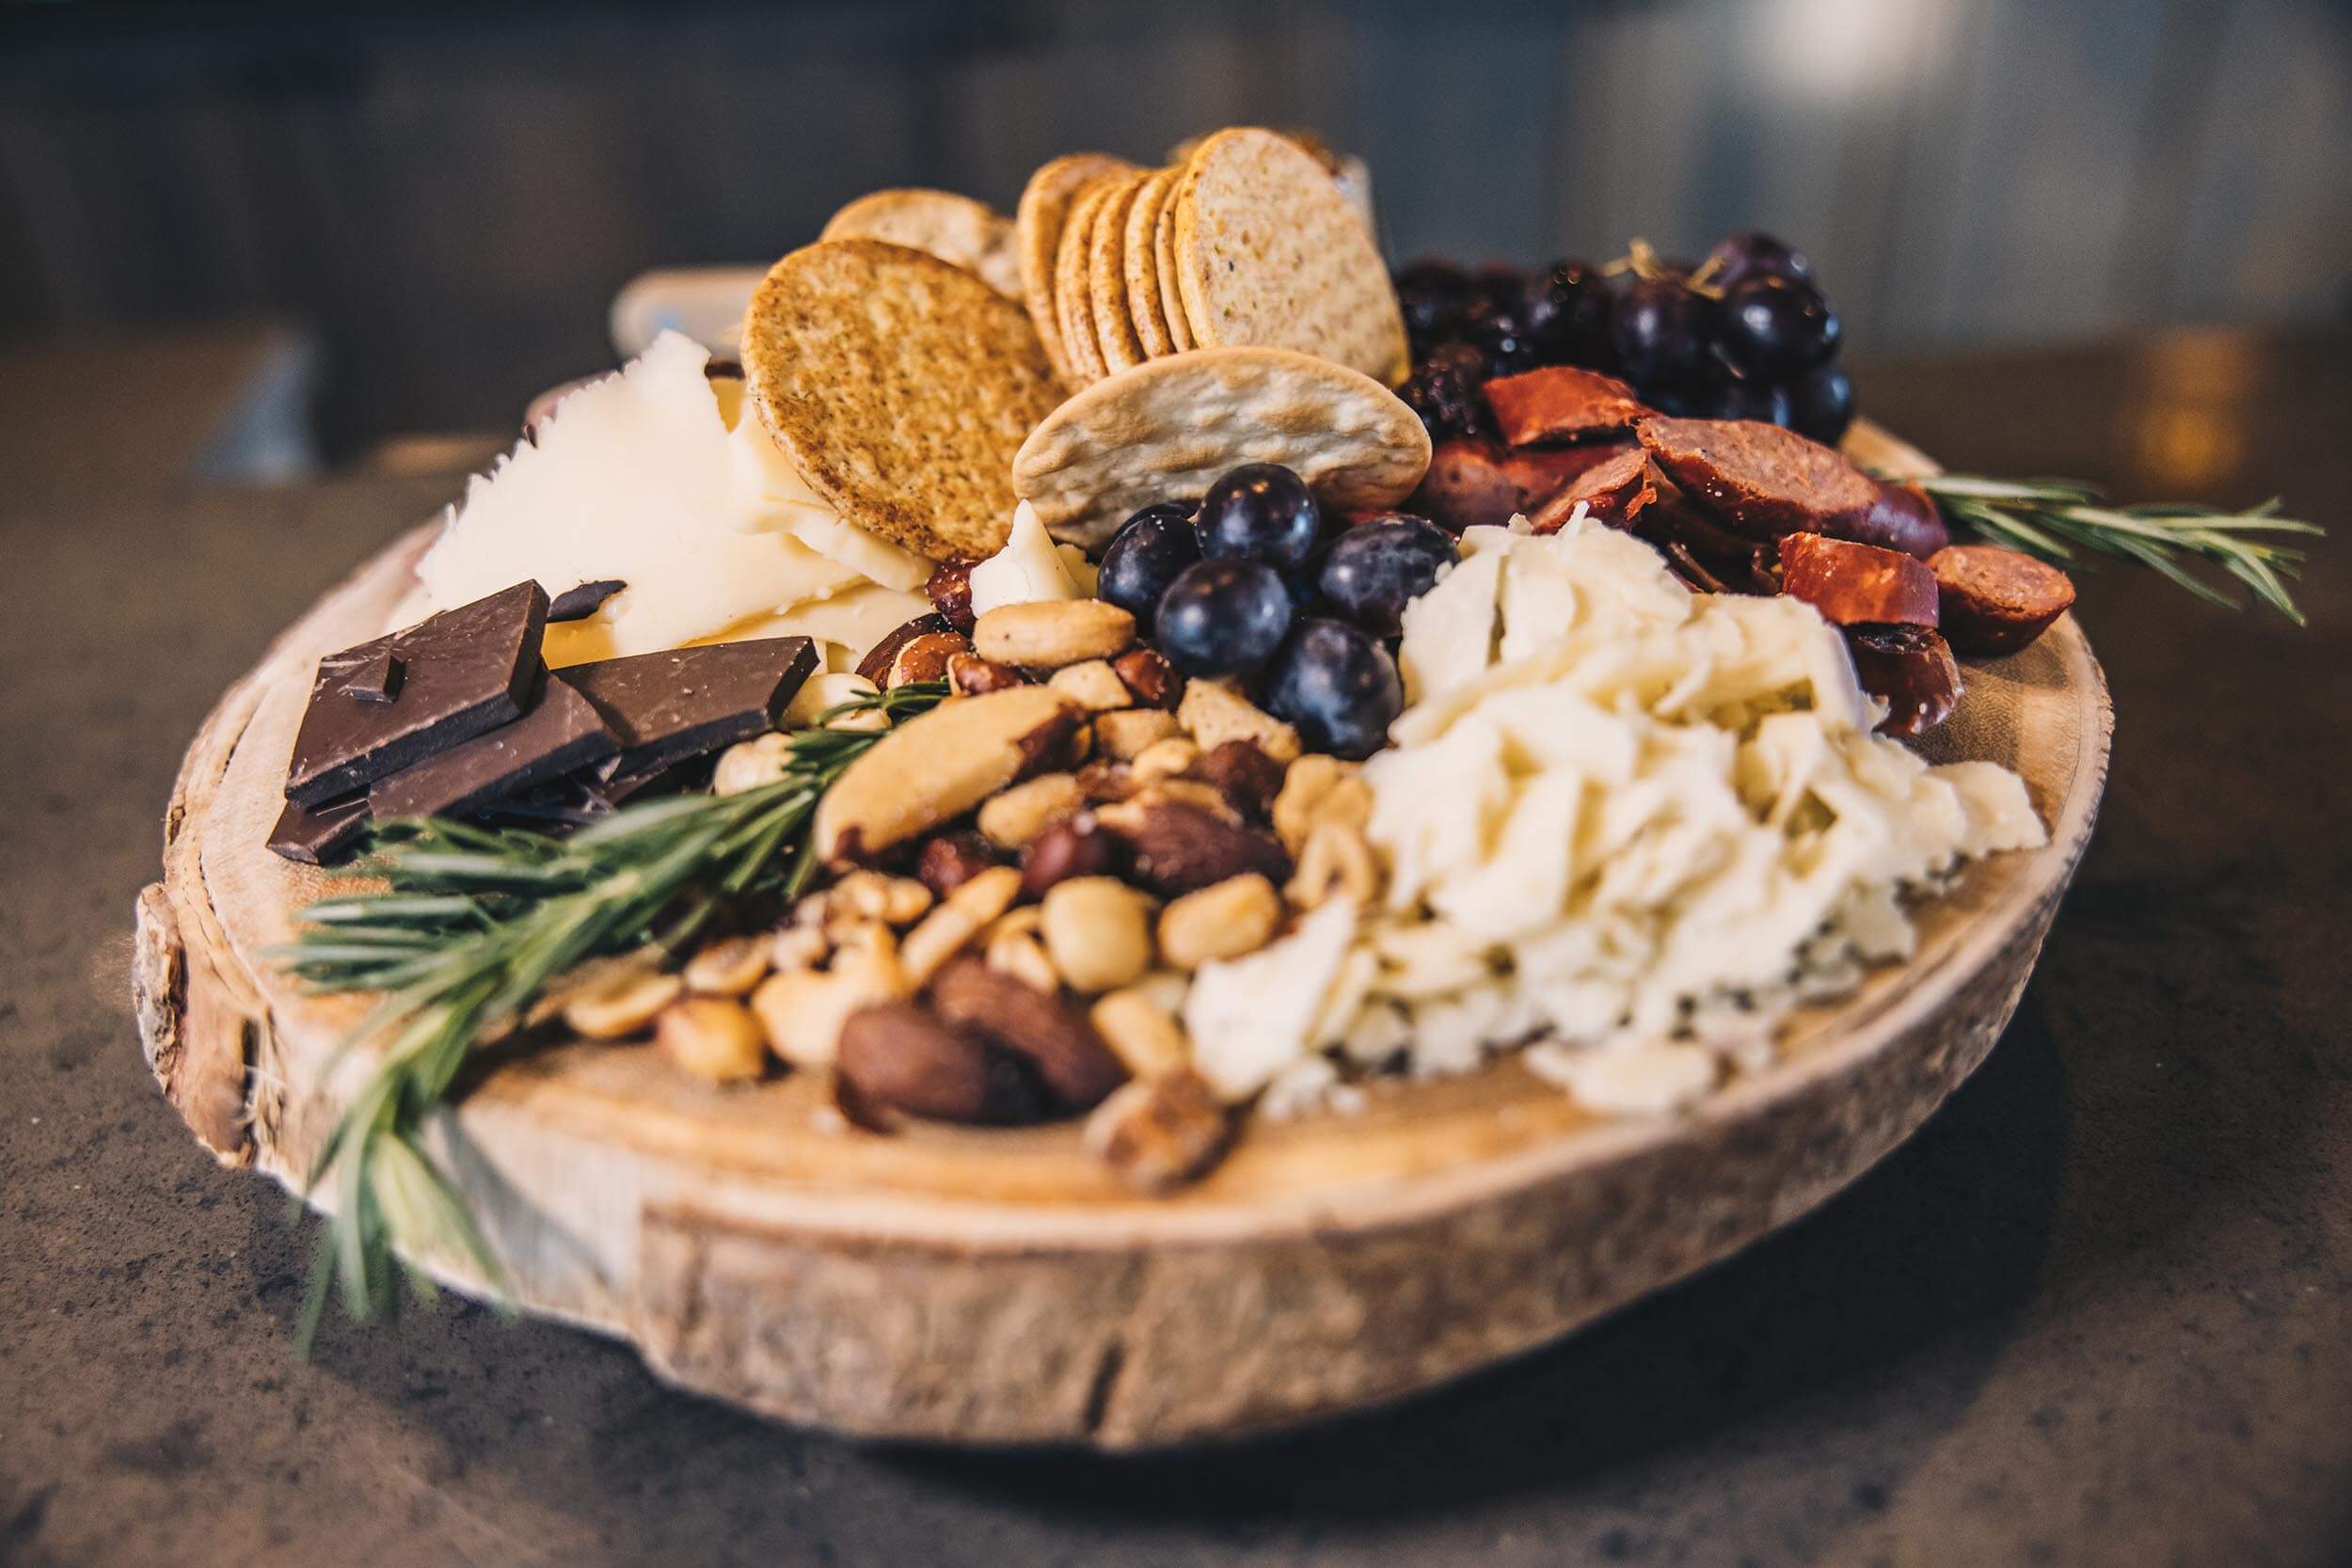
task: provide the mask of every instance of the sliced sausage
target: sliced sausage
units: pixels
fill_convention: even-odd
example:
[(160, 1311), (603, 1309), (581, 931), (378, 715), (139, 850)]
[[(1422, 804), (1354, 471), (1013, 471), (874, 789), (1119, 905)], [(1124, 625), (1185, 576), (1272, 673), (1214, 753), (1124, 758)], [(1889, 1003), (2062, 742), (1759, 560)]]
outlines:
[(1630, 531), (1661, 550), (1686, 583), (1708, 591), (1771, 594), (1778, 591), (1770, 564), (1773, 547), (1727, 530), (1693, 505), (1663, 477), (1657, 477), (1658, 499), (1636, 515)]
[(1927, 562), (1941, 590), (1944, 632), (1957, 650), (1976, 657), (2011, 654), (2031, 643), (2074, 603), (2074, 590), (2070, 578), (2058, 568), (2024, 553), (1996, 546), (1952, 546), (1937, 551)]
[(1948, 534), (1931, 498), (1915, 485), (1883, 483), (1832, 449), (1775, 425), (1758, 421), (1687, 420), (1652, 416), (1638, 422), (1637, 435), (1667, 477), (1728, 525), (1755, 537), (1775, 539), (1793, 532), (1818, 532), (1925, 556), (1948, 543)]
[(1658, 498), (1655, 472), (1645, 452), (1637, 447), (1627, 450), (1576, 477), (1530, 515), (1532, 530), (1536, 534), (1556, 533), (1582, 504), (1590, 517), (1610, 527), (1629, 530), (1640, 514)]
[(1962, 689), (1960, 672), (1948, 642), (1933, 628), (1912, 625), (1847, 626), (1844, 631), (1860, 687), (1887, 704), (1889, 712), (1878, 727), (1880, 734), (1917, 736), (1944, 722), (1956, 708)]
[(1938, 620), (1938, 579), (1926, 564), (1900, 551), (1809, 533), (1797, 533), (1781, 539), (1782, 593), (1810, 604), (1834, 625), (1897, 624), (1935, 626)]
[(1916, 484), (1877, 481), (1879, 497), (1858, 526), (1843, 536), (1904, 552), (1923, 561), (1949, 544), (1949, 531), (1931, 496)]
[(1515, 448), (1539, 443), (1562, 443), (1628, 432), (1648, 410), (1628, 384), (1592, 371), (1564, 366), (1552, 366), (1488, 380), (1482, 389), (1504, 441)]
[(1472, 526), (1502, 526), (1516, 514), (1533, 512), (1539, 504), (1582, 472), (1619, 454), (1625, 448), (1605, 444), (1552, 449), (1507, 450), (1493, 440), (1456, 437), (1438, 444), (1420, 489), (1402, 510), (1430, 518), (1455, 533)]

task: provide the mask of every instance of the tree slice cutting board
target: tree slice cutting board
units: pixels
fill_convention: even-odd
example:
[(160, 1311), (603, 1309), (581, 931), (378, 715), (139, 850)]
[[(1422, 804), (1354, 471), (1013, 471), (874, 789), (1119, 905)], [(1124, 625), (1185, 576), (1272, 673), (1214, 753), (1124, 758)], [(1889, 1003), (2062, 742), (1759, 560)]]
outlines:
[[(1367, 1111), (1250, 1127), (1231, 1158), (1195, 1188), (1157, 1200), (1126, 1192), (1080, 1148), (1074, 1127), (867, 1134), (843, 1127), (810, 1073), (725, 1089), (688, 1079), (645, 1047), (575, 1043), (495, 1065), (432, 1132), (432, 1148), (476, 1210), (524, 1308), (628, 1338), (665, 1380), (776, 1417), (864, 1434), (970, 1443), (1061, 1442), (1127, 1449), (1268, 1429), (1399, 1397), (1548, 1340), (1734, 1251), (1836, 1193), (1913, 1132), (1981, 1061), (2007, 1022), (2090, 831), (2106, 768), (2111, 718), (2101, 671), (2071, 616), (2019, 656), (1968, 667), (1963, 708), (1927, 747), (1937, 758), (1985, 757), (2019, 770), (2051, 831), (2047, 847), (1978, 864), (1922, 916), (1915, 961), (1879, 973), (1851, 1000), (1794, 1019), (1779, 1063), (1673, 1118), (1602, 1122), (1507, 1059), (1456, 1081), (1377, 1085)], [(309, 995), (260, 958), (330, 879), (263, 849), (315, 658), (387, 628), (428, 534), (419, 530), (318, 602), (217, 705), (186, 756), (166, 818), (165, 879), (140, 895), (135, 991), (144, 1047), (167, 1097), (217, 1156), (297, 1186), (369, 1061), (336, 1050), (365, 1002)], [(1919, 454), (1864, 426), (1849, 446), (1881, 467), (1925, 468)], [(478, 1289), (457, 1259), (418, 1260), (461, 1289)]]

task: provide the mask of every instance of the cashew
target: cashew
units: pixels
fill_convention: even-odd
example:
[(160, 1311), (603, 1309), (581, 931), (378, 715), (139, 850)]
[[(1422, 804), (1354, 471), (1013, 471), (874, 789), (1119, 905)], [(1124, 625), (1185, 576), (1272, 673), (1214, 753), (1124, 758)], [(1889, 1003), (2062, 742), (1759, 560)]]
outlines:
[(1047, 950), (1063, 979), (1077, 992), (1092, 994), (1126, 985), (1143, 974), (1152, 960), (1147, 906), (1142, 896), (1116, 878), (1082, 877), (1057, 882), (1046, 893), (1041, 909), (1041, 927)]
[(985, 659), (1025, 668), (1056, 669), (1120, 653), (1135, 641), (1135, 623), (1131, 612), (1103, 600), (1087, 598), (1026, 602), (1002, 606), (978, 616), (973, 637), (975, 651)]
[(1048, 686), (1062, 692), (1083, 708), (1100, 713), (1128, 708), (1134, 700), (1125, 684), (1106, 660), (1093, 659), (1058, 669), (1048, 681)]
[(1199, 747), (1188, 738), (1173, 732), (1173, 718), (1170, 714), (1170, 732), (1168, 737), (1156, 741), (1139, 752), (1131, 761), (1132, 775), (1136, 784), (1158, 782), (1183, 775), (1198, 763), (1201, 754)]
[(832, 943), (819, 927), (795, 925), (775, 931), (770, 939), (771, 962), (775, 970), (787, 973), (816, 968), (828, 958), (832, 950)]
[(1188, 684), (1176, 712), (1181, 726), (1205, 752), (1225, 742), (1237, 739), (1252, 741), (1278, 762), (1288, 763), (1301, 755), (1301, 744), (1296, 729), (1258, 708), (1231, 685), (1220, 681), (1195, 679)]
[(1095, 1027), (1136, 1079), (1155, 1077), (1186, 1066), (1190, 1058), (1190, 1044), (1177, 1018), (1141, 987), (1132, 986), (1109, 991), (1094, 1003), (1089, 1015)]
[(680, 1069), (715, 1082), (741, 1081), (758, 1077), (766, 1059), (760, 1025), (742, 1004), (730, 998), (697, 996), (679, 1001), (660, 1014), (656, 1028), (656, 1044)]
[(1137, 760), (1157, 745), (1164, 744), (1180, 734), (1175, 715), (1158, 708), (1132, 707), (1099, 714), (1094, 722), (1099, 750), (1111, 758), (1121, 760)]
[(1066, 698), (1045, 687), (1024, 687), (946, 704), (894, 729), (849, 766), (821, 799), (812, 830), (813, 849), (829, 864), (842, 865), (871, 857), (965, 813), (1016, 781), (1034, 766), (1039, 751), (1065, 744), (1075, 716)]
[(865, 870), (849, 872), (826, 893), (826, 915), (828, 923), (846, 919), (881, 922), (895, 928), (910, 926), (929, 910), (933, 900), (930, 889), (919, 880)]
[(687, 962), (681, 974), (687, 990), (696, 994), (733, 997), (747, 993), (767, 974), (771, 963), (771, 943), (757, 936), (747, 935), (722, 939), (703, 948)]
[(712, 772), (712, 792), (719, 796), (729, 796), (782, 781), (792, 747), (787, 735), (772, 732), (734, 745), (722, 754)]
[(1379, 872), (1369, 844), (1360, 830), (1338, 820), (1323, 820), (1314, 825), (1298, 855), (1296, 872), (1284, 890), (1290, 903), (1301, 910), (1316, 909), (1335, 895), (1346, 896), (1360, 907), (1369, 905), (1379, 890)]
[(800, 1067), (825, 1067), (834, 1061), (843, 1022), (859, 1007), (909, 995), (914, 989), (898, 954), (882, 942), (837, 953), (829, 971), (807, 970), (773, 974), (752, 994), (751, 1005), (776, 1055)]
[(1300, 853), (1313, 827), (1326, 820), (1360, 830), (1370, 822), (1372, 793), (1353, 764), (1317, 753), (1301, 756), (1290, 764), (1270, 815), (1278, 837), (1295, 856)]
[(625, 969), (574, 995), (564, 1005), (561, 1015), (567, 1027), (585, 1039), (614, 1039), (642, 1033), (684, 990), (684, 981), (676, 974), (639, 969)]
[(1012, 850), (1027, 845), (1054, 821), (1076, 812), (1086, 803), (1075, 777), (1067, 771), (1040, 775), (993, 796), (980, 805), (977, 819), (977, 828), (987, 839), (1000, 849)]
[(1009, 866), (993, 866), (962, 882), (908, 933), (899, 947), (898, 961), (911, 987), (921, 987), (945, 963), (1009, 907), (1021, 889), (1021, 871)]
[(1263, 947), (1273, 935), (1282, 916), (1281, 903), (1270, 879), (1251, 871), (1175, 898), (1162, 912), (1159, 923), (1159, 946), (1164, 962), (1188, 972), (1210, 960), (1240, 957)]

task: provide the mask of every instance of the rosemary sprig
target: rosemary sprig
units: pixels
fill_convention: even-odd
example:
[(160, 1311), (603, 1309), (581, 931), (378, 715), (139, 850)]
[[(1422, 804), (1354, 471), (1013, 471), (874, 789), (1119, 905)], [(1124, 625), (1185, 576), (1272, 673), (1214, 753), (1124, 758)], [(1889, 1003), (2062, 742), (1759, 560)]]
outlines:
[(432, 817), (380, 824), (361, 873), (382, 879), (385, 888), (322, 900), (305, 911), (303, 931), (273, 956), (320, 990), (387, 993), (345, 1046), (381, 1041), (381, 1059), (326, 1140), (305, 1191), (327, 1188), (335, 1198), (296, 1335), (306, 1355), (332, 1283), (353, 1317), (364, 1321), (397, 1308), (396, 1262), (405, 1254), (410, 1285), (422, 1296), (433, 1287), (412, 1261), (432, 1255), (462, 1257), (497, 1291), (503, 1276), (463, 1201), (425, 1151), (421, 1133), (475, 1046), (508, 1032), (552, 981), (588, 958), (648, 944), (676, 953), (729, 898), (758, 890), (797, 896), (816, 869), (804, 848), (810, 822), (825, 789), (885, 732), (831, 727), (858, 712), (879, 711), (893, 724), (930, 709), (946, 695), (944, 683), (915, 683), (834, 707), (792, 738), (782, 779), (732, 796), (687, 795), (625, 808), (565, 839)]
[(2237, 602), (2187, 567), (2190, 561), (2211, 562), (2298, 626), (2306, 623), (2287, 586), (2298, 574), (2305, 551), (2258, 535), (2278, 534), (2323, 535), (2324, 530), (2313, 524), (2279, 515), (2277, 499), (2241, 512), (2218, 512), (2195, 504), (2111, 505), (2093, 486), (2067, 480), (2008, 481), (1963, 475), (1941, 475), (1918, 481), (1956, 530), (2058, 562), (2070, 561), (2077, 548), (2144, 564), (2201, 598), (2233, 609)]

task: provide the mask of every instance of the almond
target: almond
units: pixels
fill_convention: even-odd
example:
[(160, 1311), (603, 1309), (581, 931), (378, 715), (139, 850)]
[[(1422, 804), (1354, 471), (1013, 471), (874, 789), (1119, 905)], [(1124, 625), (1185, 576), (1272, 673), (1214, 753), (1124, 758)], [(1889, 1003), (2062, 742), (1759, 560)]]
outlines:
[(1177, 896), (1254, 871), (1276, 882), (1287, 879), (1292, 869), (1289, 856), (1271, 836), (1236, 826), (1204, 806), (1164, 797), (1143, 797), (1104, 806), (1096, 814), (1103, 826), (1124, 842), (1133, 855), (1136, 873), (1143, 882), (1165, 895)]
[(1285, 768), (1252, 739), (1236, 739), (1225, 741), (1203, 752), (1193, 770), (1196, 776), (1215, 788), (1244, 820), (1263, 825), (1285, 779)]
[(1052, 887), (1070, 878), (1097, 876), (1111, 872), (1122, 858), (1118, 842), (1088, 815), (1065, 818), (1047, 827), (1026, 847), (1022, 859), (1021, 891), (1029, 897), (1042, 898)]
[(1013, 689), (1028, 684), (1017, 669), (991, 661), (973, 652), (959, 652), (949, 656), (946, 665), (947, 676), (956, 694), (968, 697)]
[(1184, 689), (1184, 680), (1160, 653), (1147, 646), (1136, 646), (1112, 659), (1112, 667), (1139, 705), (1172, 711), (1178, 706)]
[(1124, 1067), (1083, 1014), (1055, 995), (1048, 995), (968, 956), (951, 962), (933, 978), (930, 993), (934, 1010), (948, 1022), (977, 1033), (993, 1045), (1026, 1061), (1057, 1101), (1072, 1109), (1087, 1109), (1101, 1101), (1126, 1077)]
[(969, 652), (971, 645), (965, 638), (949, 630), (914, 637), (898, 649), (879, 683), (886, 689), (913, 683), (945, 680), (949, 659), (957, 654)]
[(1000, 663), (1032, 669), (1057, 669), (1091, 659), (1105, 659), (1127, 649), (1135, 641), (1135, 622), (1130, 611), (1103, 600), (1089, 598), (1036, 601), (1000, 606), (977, 617), (973, 636), (974, 647), (981, 657)]
[(835, 1069), (838, 1090), (862, 1112), (879, 1110), (963, 1123), (996, 1123), (1033, 1119), (1034, 1097), (1009, 1064), (997, 1059), (975, 1034), (952, 1026), (927, 1008), (911, 1002), (890, 1002), (865, 1006), (850, 1014), (843, 1024)]
[(1044, 687), (1022, 687), (941, 705), (895, 728), (848, 767), (821, 799), (812, 829), (812, 847), (825, 863), (841, 867), (866, 861), (957, 817), (1035, 769), (1041, 759), (1066, 750), (1078, 721), (1067, 699)]

